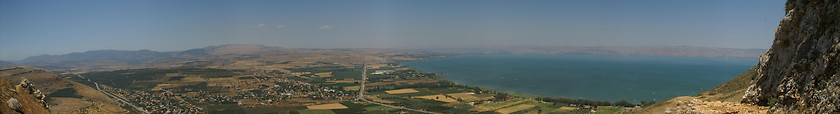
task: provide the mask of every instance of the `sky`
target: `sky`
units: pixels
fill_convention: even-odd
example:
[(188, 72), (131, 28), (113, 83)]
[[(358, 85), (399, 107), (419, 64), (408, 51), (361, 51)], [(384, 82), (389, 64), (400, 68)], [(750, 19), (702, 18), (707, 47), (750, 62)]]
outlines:
[(19, 60), (29, 56), (111, 49), (120, 50), (135, 50), (148, 49), (158, 51), (177, 51), (223, 44), (257, 44), (293, 48), (456, 48), (510, 46), (593, 46), (626, 47), (687, 46), (759, 49), (767, 49), (774, 38), (774, 31), (784, 14), (784, 0), (616, 0), (378, 0), (314, 0), (296, 1), (274, 0), (104, 0), (0, 0), (0, 60)]

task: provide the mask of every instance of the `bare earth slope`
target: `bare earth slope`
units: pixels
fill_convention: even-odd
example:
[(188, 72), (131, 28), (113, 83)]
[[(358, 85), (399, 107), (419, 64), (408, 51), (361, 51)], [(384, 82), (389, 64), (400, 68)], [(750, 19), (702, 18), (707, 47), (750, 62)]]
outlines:
[[(52, 72), (48, 71), (44, 69), (26, 66), (12, 66), (8, 67), (0, 67), (0, 77), (11, 82), (19, 82), (24, 78), (32, 82), (36, 89), (39, 89), (45, 95), (47, 95), (49, 104), (51, 106), (50, 111), (57, 113), (79, 113), (80, 110), (94, 110), (101, 113), (124, 113), (128, 111), (119, 107), (117, 103), (95, 89), (83, 84), (65, 79)], [(63, 89), (72, 89), (78, 97), (56, 97), (48, 96), (52, 93)]]
[(0, 99), (2, 99), (2, 105), (0, 105), (0, 113), (5, 114), (17, 114), (21, 113), (26, 114), (47, 114), (51, 112), (43, 104), (40, 99), (29, 93), (27, 89), (12, 85), (12, 84), (5, 80), (0, 80)]
[[(705, 106), (714, 108), (716, 106), (743, 106), (750, 107), (747, 109), (762, 109), (766, 110), (766, 108), (761, 108), (750, 106), (743, 105), (736, 103), (741, 100), (744, 93), (748, 87), (750, 82), (755, 79), (756, 75), (756, 71), (754, 67), (742, 74), (718, 86), (698, 95), (694, 96), (683, 96), (669, 99), (644, 108), (628, 111), (628, 113), (639, 113), (656, 114), (660, 114), (667, 111), (671, 108), (671, 113), (684, 113), (687, 111), (678, 112), (674, 108), (678, 106), (686, 106), (692, 101), (698, 100), (704, 102), (694, 102), (695, 104), (690, 104), (690, 106)], [(735, 108), (730, 110), (726, 109), (712, 112), (729, 112), (740, 111)], [(713, 102), (718, 101), (720, 102)]]

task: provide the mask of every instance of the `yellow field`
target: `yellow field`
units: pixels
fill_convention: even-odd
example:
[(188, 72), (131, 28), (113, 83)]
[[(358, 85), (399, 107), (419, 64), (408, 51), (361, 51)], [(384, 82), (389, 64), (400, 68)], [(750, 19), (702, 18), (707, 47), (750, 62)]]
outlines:
[(153, 88), (150, 90), (155, 91), (161, 90), (165, 88), (169, 88), (173, 86), (172, 84), (158, 84)]
[(289, 74), (296, 76), (300, 76), (304, 74), (309, 74), (312, 72), (294, 72)]
[(525, 101), (522, 99), (512, 99), (506, 101), (494, 103), (487, 103), (478, 105), (477, 104), (475, 108), (469, 109), (472, 110), (477, 111), (479, 112), (495, 110), (500, 108), (509, 106), (523, 102)]
[(379, 69), (380, 67), (384, 67), (388, 65), (386, 64), (374, 64), (372, 65), (367, 65), (368, 68), (373, 69)]
[(419, 98), (428, 99), (440, 101), (447, 102), (457, 102), (457, 100), (449, 98), (443, 95), (430, 95), (426, 96), (422, 96), (416, 97), (414, 98)]
[(328, 77), (332, 76), (332, 74), (331, 76), (332, 72), (322, 72), (320, 73), (315, 73), (314, 75), (321, 77)]
[(456, 99), (460, 99), (464, 101), (473, 101), (481, 99), (472, 95), (475, 94), (470, 92), (466, 92), (464, 93), (459, 93), (447, 94), (447, 95), (452, 97)]
[(385, 91), (386, 93), (391, 94), (395, 94), (410, 93), (419, 92), (419, 91), (412, 89), (408, 88), (410, 89), (403, 89), (393, 90)]
[(524, 110), (530, 108), (535, 107), (535, 105), (527, 104), (523, 104), (519, 105), (506, 108), (500, 109), (495, 112), (498, 112), (504, 114), (512, 113), (517, 111)]
[(578, 109), (575, 107), (571, 107), (563, 106), (565, 107), (558, 108), (558, 110), (563, 111), (574, 111)]
[(374, 95), (370, 96), (367, 95), (364, 97), (372, 101), (383, 103), (397, 103), (393, 101), (391, 101), (380, 99), (378, 97), (378, 95)]
[(325, 104), (317, 105), (307, 106), (308, 109), (317, 110), (328, 109), (326, 110), (333, 109), (344, 109), (349, 108), (339, 103), (333, 103), (331, 104)]
[(348, 87), (343, 87), (343, 90), (348, 91), (358, 91), (360, 88), (360, 86), (346, 86)]

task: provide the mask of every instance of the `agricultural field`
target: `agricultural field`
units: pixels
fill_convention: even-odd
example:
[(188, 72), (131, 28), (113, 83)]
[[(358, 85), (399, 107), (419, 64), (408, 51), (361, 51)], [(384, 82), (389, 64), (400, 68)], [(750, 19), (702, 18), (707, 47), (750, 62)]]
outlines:
[(513, 100), (502, 101), (504, 102), (492, 103), (487, 103), (479, 105), (472, 109), (470, 110), (479, 111), (477, 112), (491, 111), (509, 106), (513, 106), (514, 105), (519, 104), (525, 101), (524, 99), (511, 99)]
[(438, 101), (449, 102), (457, 102), (457, 100), (455, 99), (453, 99), (443, 95), (429, 95), (427, 96), (423, 96), (411, 97), (414, 98), (418, 98), (434, 100)]
[[(87, 73), (81, 75), (102, 85), (107, 90), (141, 106), (149, 106), (170, 105), (181, 110), (191, 110), (208, 109), (199, 111), (210, 113), (236, 113), (253, 114), (276, 113), (325, 114), (364, 113), (392, 113), (415, 112), (402, 109), (388, 107), (357, 100), (361, 79), (361, 65), (352, 66), (328, 66), (287, 68), (288, 71), (254, 72), (246, 70), (231, 70), (200, 68), (160, 69), (140, 69)], [(567, 111), (560, 105), (537, 101), (532, 97), (511, 95), (509, 99), (496, 99), (497, 92), (457, 84), (439, 79), (440, 75), (428, 73), (420, 73), (410, 67), (386, 66), (376, 66), (377, 70), (395, 70), (388, 73), (369, 76), (365, 87), (366, 95), (363, 97), (371, 101), (397, 106), (441, 113), (522, 113), (551, 112), (581, 112), (578, 108)], [(66, 97), (74, 97), (74, 91), (68, 90), (60, 90), (52, 95)], [(152, 107), (145, 107), (152, 111), (171, 110)], [(614, 112), (616, 108), (602, 108), (609, 112)], [(164, 103), (150, 102), (144, 100), (166, 101)], [(374, 71), (369, 69), (368, 74)]]
[(325, 104), (317, 105), (307, 106), (308, 109), (313, 110), (323, 110), (327, 109), (325, 110), (336, 109), (345, 109), (349, 107), (343, 105), (339, 103), (332, 103), (330, 104)]
[(474, 97), (475, 93), (467, 92), (463, 92), (465, 93), (458, 93), (446, 94), (446, 95), (451, 97), (455, 99), (461, 99), (461, 101), (475, 101), (481, 99), (481, 98), (475, 96)]
[(329, 110), (299, 110), (298, 112), (301, 114), (335, 114), (335, 113)]
[(98, 72), (82, 74), (81, 75), (101, 84), (105, 84), (112, 87), (121, 88), (148, 90), (154, 89), (160, 85), (158, 84), (164, 84), (163, 86), (177, 87), (183, 85), (188, 85), (199, 82), (202, 82), (216, 78), (223, 78), (227, 79), (242, 74), (241, 72), (230, 70), (198, 68), (187, 68), (185, 69), (143, 69), (121, 70), (106, 72)]
[(411, 93), (420, 92), (418, 91), (413, 89), (407, 88), (409, 89), (403, 89), (393, 90), (385, 91), (386, 93), (391, 94), (398, 94), (407, 93)]
[(496, 112), (502, 113), (503, 114), (507, 114), (515, 112), (522, 110), (525, 110), (526, 109), (535, 107), (535, 105), (527, 104), (520, 104), (522, 105), (518, 105), (505, 108), (497, 110)]

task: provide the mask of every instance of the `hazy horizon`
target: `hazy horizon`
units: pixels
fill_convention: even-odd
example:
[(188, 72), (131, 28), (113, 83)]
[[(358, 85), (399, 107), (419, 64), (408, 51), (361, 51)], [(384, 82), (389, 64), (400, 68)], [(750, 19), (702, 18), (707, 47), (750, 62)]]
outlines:
[(235, 1), (27, 1), (7, 0), (0, 3), (0, 60), (18, 60), (31, 56), (48, 54), (52, 55), (93, 50), (134, 50), (177, 51), (226, 44), (257, 44), (293, 48), (454, 48), (508, 46), (587, 46), (632, 47), (686, 46), (751, 49), (768, 49), (774, 37), (773, 33), (784, 13), (784, 0), (766, 1), (328, 1), (249, 1), (245, 2)]

